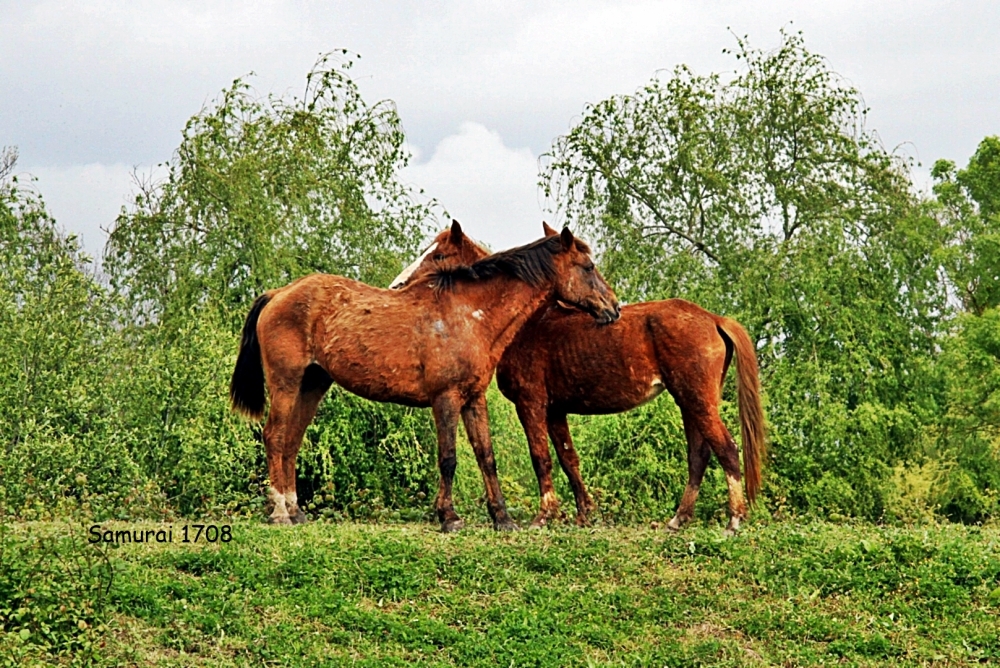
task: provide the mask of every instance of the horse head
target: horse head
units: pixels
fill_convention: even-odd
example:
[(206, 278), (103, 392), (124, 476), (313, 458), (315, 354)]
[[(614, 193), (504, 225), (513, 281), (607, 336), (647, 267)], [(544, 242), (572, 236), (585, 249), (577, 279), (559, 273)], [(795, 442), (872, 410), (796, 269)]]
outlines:
[[(594, 264), (589, 246), (581, 240), (575, 238), (567, 226), (558, 234), (559, 252), (554, 254), (556, 296), (557, 301), (576, 307), (590, 314), (601, 324), (609, 324), (619, 319), (621, 311), (619, 303), (613, 291)], [(546, 241), (556, 236), (553, 230), (546, 225)]]

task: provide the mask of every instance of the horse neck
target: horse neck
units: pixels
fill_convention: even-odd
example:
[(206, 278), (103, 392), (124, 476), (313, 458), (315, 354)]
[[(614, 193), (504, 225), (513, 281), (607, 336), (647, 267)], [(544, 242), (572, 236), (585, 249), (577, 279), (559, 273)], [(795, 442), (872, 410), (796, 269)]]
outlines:
[(486, 337), (490, 350), (490, 356), (494, 363), (498, 362), (504, 351), (528, 320), (552, 300), (553, 288), (549, 282), (539, 286), (533, 286), (519, 279), (507, 276), (498, 276), (488, 281), (470, 284), (470, 294), (476, 294), (477, 303), (486, 305), (479, 308), (483, 313), (481, 320), (488, 333)]

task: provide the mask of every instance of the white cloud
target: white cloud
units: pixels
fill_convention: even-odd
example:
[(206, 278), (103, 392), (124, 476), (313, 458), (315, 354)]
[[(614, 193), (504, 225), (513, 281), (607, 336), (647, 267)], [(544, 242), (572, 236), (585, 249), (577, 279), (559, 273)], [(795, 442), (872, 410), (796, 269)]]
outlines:
[(541, 229), (542, 212), (537, 193), (537, 159), (528, 148), (512, 148), (505, 145), (499, 134), (477, 123), (467, 122), (462, 124), (458, 132), (445, 138), (438, 144), (428, 161), (409, 165), (402, 174), (403, 179), (438, 200), (453, 218), (457, 219), (473, 238), (487, 243), (495, 250), (521, 245), (542, 236)]

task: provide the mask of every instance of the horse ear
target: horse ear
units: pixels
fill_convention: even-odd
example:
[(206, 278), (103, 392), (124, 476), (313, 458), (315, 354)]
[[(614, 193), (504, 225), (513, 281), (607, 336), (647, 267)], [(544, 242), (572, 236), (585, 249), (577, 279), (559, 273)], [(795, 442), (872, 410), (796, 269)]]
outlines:
[(568, 227), (564, 227), (560, 235), (562, 244), (564, 250), (569, 250), (573, 247), (574, 243), (574, 237), (572, 233)]
[(462, 241), (464, 235), (461, 226), (458, 221), (453, 219), (451, 228), (450, 233), (450, 239), (452, 243), (456, 245), (460, 245)]
[(556, 236), (559, 233), (546, 223), (548, 222), (543, 221), (543, 230), (545, 238), (546, 237)]

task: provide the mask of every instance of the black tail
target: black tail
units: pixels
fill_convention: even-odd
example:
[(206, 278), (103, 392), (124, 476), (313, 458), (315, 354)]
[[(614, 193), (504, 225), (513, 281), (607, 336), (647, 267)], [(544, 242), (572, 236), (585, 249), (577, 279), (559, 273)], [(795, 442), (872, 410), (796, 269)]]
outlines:
[(238, 356), (230, 385), (230, 396), (232, 409), (252, 419), (258, 420), (263, 417), (265, 402), (265, 380), (261, 357), (261, 352), (256, 330), (258, 319), (261, 312), (271, 299), (271, 295), (265, 294), (258, 297), (253, 304), (244, 324)]

